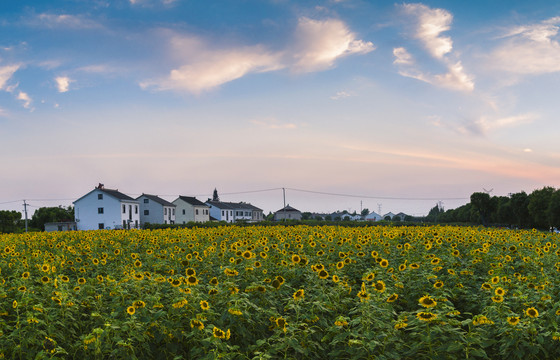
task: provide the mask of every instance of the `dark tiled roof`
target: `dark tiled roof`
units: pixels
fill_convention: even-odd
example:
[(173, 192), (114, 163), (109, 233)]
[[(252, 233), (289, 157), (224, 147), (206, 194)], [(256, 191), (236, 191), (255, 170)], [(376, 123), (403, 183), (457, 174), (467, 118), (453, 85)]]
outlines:
[(285, 208), (280, 209), (275, 213), (281, 212), (285, 212), (283, 211), (290, 212), (300, 212), (300, 211), (294, 208), (289, 205), (288, 204)]
[(122, 193), (117, 190), (102, 188), (104, 189), (97, 189), (103, 192), (120, 200), (124, 200), (132, 201), (136, 200), (127, 195)]
[(208, 200), (206, 203), (212, 206), (222, 209), (234, 210), (239, 209), (262, 211), (263, 210), (251, 204), (245, 203), (240, 203), (224, 202)]
[(183, 196), (179, 196), (178, 200), (179, 199), (180, 199), (186, 202), (191, 205), (202, 206), (208, 206), (199, 200), (194, 197)]
[(148, 198), (149, 199), (153, 201), (162, 205), (172, 207), (173, 207), (177, 206), (155, 195), (145, 194), (143, 194), (136, 199), (137, 200), (138, 200), (142, 197)]

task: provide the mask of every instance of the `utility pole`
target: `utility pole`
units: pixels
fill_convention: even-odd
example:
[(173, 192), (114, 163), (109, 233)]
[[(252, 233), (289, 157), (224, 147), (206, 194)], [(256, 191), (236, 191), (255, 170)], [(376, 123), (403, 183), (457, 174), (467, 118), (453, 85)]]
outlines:
[(382, 204), (380, 203), (376, 204), (378, 205), (378, 213), (381, 217), (382, 216), (381, 212), (382, 206)]
[(28, 203), (27, 205), (26, 200), (24, 200), (24, 205), (23, 203), (24, 208), (25, 220), (25, 228), (26, 234), (28, 231), (28, 216), (27, 209)]
[(285, 192), (285, 188), (282, 188), (283, 192), (283, 205), (284, 203), (283, 211), (284, 221), (286, 221), (286, 201)]

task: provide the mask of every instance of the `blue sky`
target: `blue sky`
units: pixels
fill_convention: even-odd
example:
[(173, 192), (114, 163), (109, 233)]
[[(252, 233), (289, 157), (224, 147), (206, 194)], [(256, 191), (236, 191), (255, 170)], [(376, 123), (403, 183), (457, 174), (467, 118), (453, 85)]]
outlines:
[[(178, 195), (196, 195), (203, 200), (216, 188), (225, 194), (268, 189), (288, 188), (358, 196), (353, 198), (287, 190), (287, 202), (303, 211), (376, 210), (424, 214), (440, 200), (447, 209), (465, 204), (472, 192), (493, 189), (492, 196), (537, 189), (548, 185), (557, 187), (560, 176), (558, 97), (560, 90), (560, 3), (549, 1), (439, 1), (415, 2), (365, 1), (290, 1), (80, 0), (59, 1), (7, 1), (0, 3), (0, 155), (0, 208), (20, 210), (23, 198), (36, 207), (68, 205), (100, 182), (134, 196), (149, 192), (172, 200)], [(249, 201), (267, 211), (282, 208), (282, 191), (222, 195), (226, 201)]]

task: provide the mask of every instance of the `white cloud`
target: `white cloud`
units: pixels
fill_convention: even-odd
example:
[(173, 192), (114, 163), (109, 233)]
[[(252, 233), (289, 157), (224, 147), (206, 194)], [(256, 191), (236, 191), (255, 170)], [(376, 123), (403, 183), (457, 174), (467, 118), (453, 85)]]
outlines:
[(299, 18), (298, 25), (296, 31), (297, 44), (294, 53), (294, 57), (296, 61), (293, 67), (295, 71), (307, 72), (323, 70), (332, 67), (336, 59), (345, 56), (353, 54), (364, 54), (375, 50), (373, 43), (356, 39), (356, 37), (341, 20), (334, 19), (330, 19), (322, 21), (305, 18)]
[(267, 128), (272, 129), (296, 129), (298, 125), (291, 123), (283, 123), (273, 118), (265, 118), (267, 119), (255, 120), (251, 120), (251, 123), (258, 126)]
[(61, 15), (44, 13), (39, 15), (35, 18), (30, 20), (32, 24), (46, 27), (51, 28), (58, 28), (85, 29), (93, 29), (102, 28), (102, 25), (92, 20), (85, 18), (81, 16), (65, 14), (59, 14)]
[(330, 99), (335, 100), (343, 99), (344, 98), (350, 97), (353, 95), (345, 91), (341, 91), (339, 92), (338, 92), (334, 95), (330, 97)]
[(395, 56), (395, 60), (393, 62), (394, 64), (405, 65), (410, 65), (414, 64), (414, 61), (411, 55), (405, 48), (401, 47), (397, 48), (393, 48), (393, 55)]
[(56, 77), (55, 79), (57, 86), (58, 91), (61, 93), (67, 92), (69, 90), (69, 86), (72, 81), (73, 83), (73, 80), (68, 77), (64, 76), (59, 76), (61, 77)]
[(8, 65), (4, 66), (0, 66), (0, 90), (4, 90), (8, 91), (9, 90), (7, 85), (6, 85), (9, 80), (15, 72), (19, 69), (20, 65)]
[(208, 41), (192, 36), (172, 36), (169, 42), (174, 55), (180, 58), (182, 65), (170, 71), (166, 78), (146, 81), (140, 83), (141, 88), (153, 88), (157, 90), (184, 90), (196, 94), (215, 88), (223, 84), (240, 78), (252, 73), (261, 73), (275, 71), (288, 68), (295, 72), (307, 72), (324, 70), (332, 67), (338, 58), (354, 54), (362, 54), (375, 50), (372, 43), (358, 40), (342, 21), (333, 19), (321, 21), (301, 18), (294, 34), (295, 44), (283, 50), (274, 51), (261, 44), (256, 45), (220, 48)]
[(520, 74), (538, 74), (556, 72), (560, 71), (560, 45), (559, 41), (552, 39), (558, 34), (560, 21), (560, 17), (555, 17), (536, 24), (516, 27), (507, 32), (503, 38), (508, 39), (505, 43), (494, 50), (490, 56), (492, 66), (498, 69)]
[(23, 101), (24, 105), (23, 104), (24, 108), (30, 108), (32, 100), (27, 93), (20, 91), (19, 92), (17, 98), (19, 100)]
[(506, 128), (518, 126), (534, 122), (538, 116), (534, 114), (523, 114), (521, 115), (494, 118), (483, 116), (474, 121), (466, 122), (458, 128), (459, 132), (477, 135), (484, 135), (490, 132)]
[(465, 73), (461, 62), (457, 62), (448, 66), (448, 72), (442, 75), (435, 75), (434, 79), (436, 84), (440, 86), (454, 90), (465, 91), (470, 91), (474, 90), (474, 83), (472, 79), (469, 75)]
[(413, 15), (417, 20), (415, 32), (415, 37), (419, 39), (430, 53), (436, 58), (442, 59), (443, 56), (452, 51), (453, 45), (451, 38), (442, 36), (441, 33), (449, 30), (453, 17), (449, 12), (443, 9), (434, 9), (422, 4), (405, 4), (402, 6), (406, 14)]

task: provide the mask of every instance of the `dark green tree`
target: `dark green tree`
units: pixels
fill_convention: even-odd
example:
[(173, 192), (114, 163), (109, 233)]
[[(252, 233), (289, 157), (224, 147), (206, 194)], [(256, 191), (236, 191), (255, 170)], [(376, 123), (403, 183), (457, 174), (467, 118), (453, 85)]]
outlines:
[(518, 227), (523, 228), (528, 227), (531, 222), (528, 209), (529, 199), (528, 195), (523, 191), (521, 192), (512, 194), (510, 198), (511, 209), (514, 219), (513, 223), (515, 223)]
[(492, 200), (489, 194), (480, 192), (474, 192), (470, 198), (470, 202), (475, 210), (478, 212), (481, 222), (485, 227), (490, 219), (490, 216), (494, 209), (496, 205)]
[(532, 226), (539, 229), (548, 229), (550, 225), (549, 223), (547, 211), (549, 207), (551, 197), (555, 191), (555, 189), (551, 187), (544, 187), (544, 188), (535, 190), (530, 194), (529, 198), (528, 209), (532, 222)]
[(9, 233), (18, 232), (20, 228), (19, 224), (22, 216), (20, 212), (16, 211), (0, 210), (0, 233)]
[(361, 212), (361, 215), (364, 216), (365, 216), (369, 215), (370, 212), (368, 208), (364, 208)]
[(74, 208), (70, 206), (66, 208), (62, 207), (42, 207), (35, 211), (29, 223), (31, 227), (42, 230), (46, 230), (44, 228), (45, 223), (54, 222), (63, 222), (74, 221)]
[(549, 205), (547, 211), (548, 219), (550, 226), (557, 227), (555, 228), (560, 228), (560, 189), (557, 189), (550, 197)]

